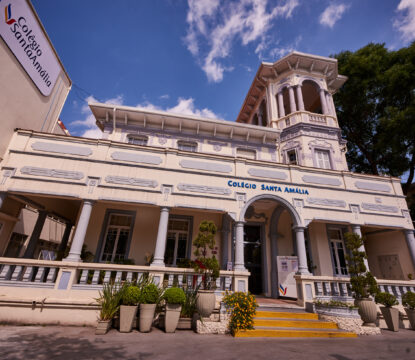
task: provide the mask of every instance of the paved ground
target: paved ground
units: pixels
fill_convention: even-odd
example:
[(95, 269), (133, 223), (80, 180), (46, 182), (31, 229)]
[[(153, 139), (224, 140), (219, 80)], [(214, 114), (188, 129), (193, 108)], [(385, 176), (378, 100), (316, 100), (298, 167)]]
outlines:
[(189, 359), (193, 360), (212, 359), (247, 359), (251, 360), (262, 359), (305, 359), (309, 360), (318, 359), (348, 360), (353, 359), (415, 359), (415, 331), (401, 330), (396, 334), (385, 330), (382, 335), (355, 339), (268, 339), (264, 338), (256, 339), (233, 338), (229, 336), (215, 335), (199, 335), (189, 331), (178, 331), (174, 334), (167, 334), (157, 329), (153, 329), (151, 333), (143, 334), (136, 332), (122, 334), (115, 330), (111, 330), (106, 336), (95, 336), (93, 328), (50, 326), (46, 327), (32, 326), (0, 326), (0, 359), (26, 359), (30, 360), (39, 359), (73, 359), (77, 360), (84, 359)]

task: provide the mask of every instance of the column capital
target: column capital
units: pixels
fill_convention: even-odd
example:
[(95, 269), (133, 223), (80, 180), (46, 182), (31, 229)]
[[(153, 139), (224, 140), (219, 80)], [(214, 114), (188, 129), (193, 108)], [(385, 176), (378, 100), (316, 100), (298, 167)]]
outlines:
[(170, 207), (165, 206), (161, 206), (163, 207), (160, 207), (160, 211), (163, 212), (169, 212), (170, 211)]
[(291, 228), (296, 232), (303, 232), (305, 231), (307, 227), (299, 225), (295, 225)]
[(95, 205), (93, 204), (97, 201), (90, 199), (83, 199), (83, 203), (85, 204), (92, 205), (90, 206)]
[(403, 231), (405, 234), (406, 235), (410, 235), (415, 236), (414, 232), (415, 230), (413, 229), (403, 229)]

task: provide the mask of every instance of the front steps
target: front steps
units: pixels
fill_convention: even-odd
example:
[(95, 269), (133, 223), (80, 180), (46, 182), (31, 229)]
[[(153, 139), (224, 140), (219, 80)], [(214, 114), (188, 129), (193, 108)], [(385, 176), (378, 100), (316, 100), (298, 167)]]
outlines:
[(323, 338), (346, 337), (358, 337), (355, 333), (345, 331), (339, 329), (336, 323), (318, 320), (318, 315), (297, 310), (292, 311), (285, 309), (282, 311), (257, 311), (254, 321), (254, 325), (255, 329), (240, 331), (235, 334), (235, 337), (280, 337), (284, 338), (291, 337), (316, 337)]

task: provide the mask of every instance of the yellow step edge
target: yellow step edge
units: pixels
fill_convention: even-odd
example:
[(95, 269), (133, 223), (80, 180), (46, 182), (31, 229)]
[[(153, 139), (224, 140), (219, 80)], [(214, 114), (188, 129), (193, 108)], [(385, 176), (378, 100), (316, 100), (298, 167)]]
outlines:
[(264, 326), (277, 327), (300, 328), (307, 328), (330, 329), (338, 329), (337, 324), (333, 322), (317, 321), (290, 320), (274, 320), (258, 319), (254, 319), (254, 326)]
[(235, 335), (235, 337), (285, 337), (291, 337), (324, 338), (355, 338), (358, 336), (354, 333), (349, 332), (331, 331), (293, 330), (275, 330), (257, 329), (252, 330), (244, 330), (238, 331)]
[(256, 318), (282, 318), (301, 319), (305, 319), (318, 320), (318, 315), (313, 313), (308, 313), (284, 312), (262, 311), (257, 311), (255, 317)]

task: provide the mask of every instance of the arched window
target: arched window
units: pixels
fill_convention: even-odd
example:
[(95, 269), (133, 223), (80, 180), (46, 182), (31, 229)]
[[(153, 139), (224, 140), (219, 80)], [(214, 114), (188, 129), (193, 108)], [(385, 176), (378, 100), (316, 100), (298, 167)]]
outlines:
[(252, 119), (252, 125), (259, 125), (259, 122), (257, 113), (255, 113)]
[(267, 113), (266, 108), (266, 104), (265, 100), (263, 100), (259, 108), (259, 118), (260, 122), (259, 125), (266, 127), (268, 124)]
[(319, 86), (313, 81), (309, 80), (305, 80), (302, 84), (302, 92), (305, 110), (313, 113), (322, 114), (322, 107), (320, 99), (319, 90)]
[(288, 87), (285, 87), (282, 92), (283, 97), (283, 101), (285, 116), (290, 114), (291, 112), (290, 105), (289, 92)]

